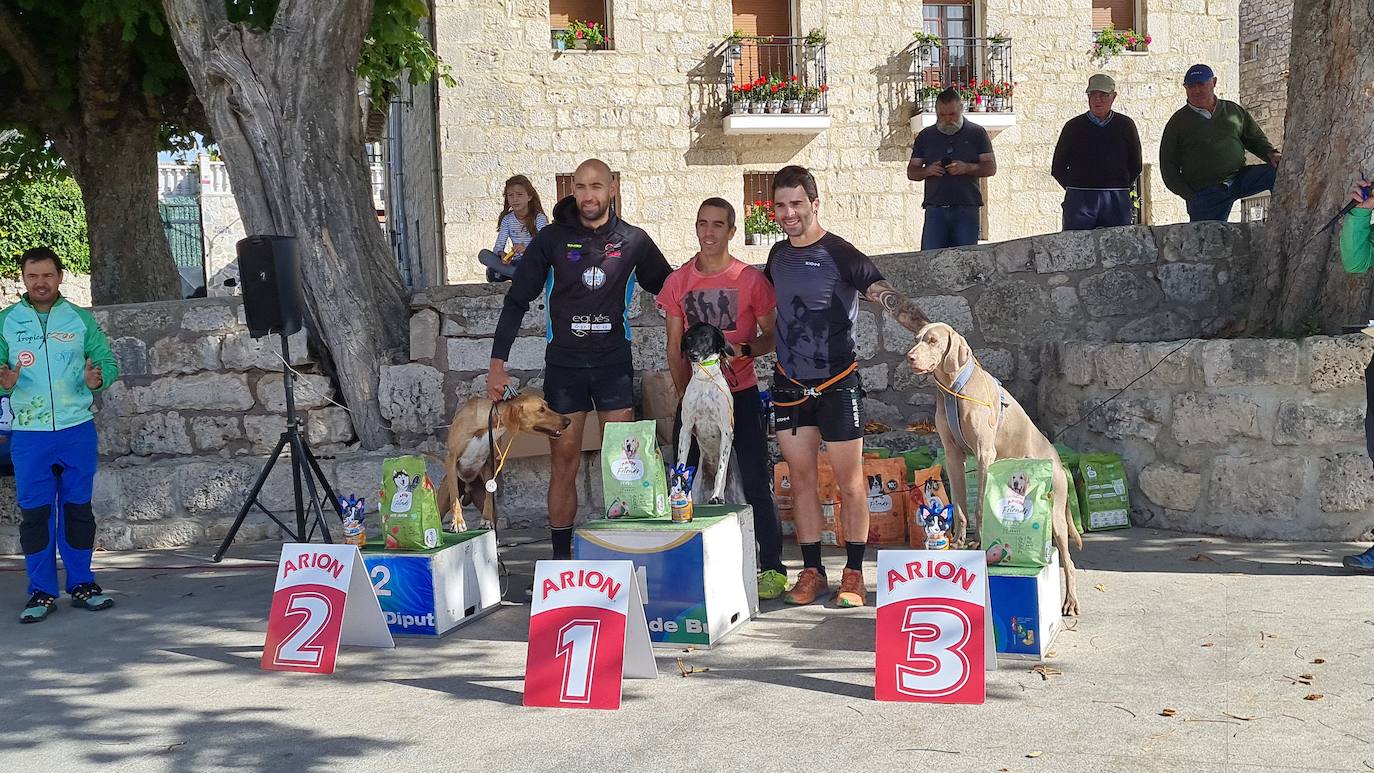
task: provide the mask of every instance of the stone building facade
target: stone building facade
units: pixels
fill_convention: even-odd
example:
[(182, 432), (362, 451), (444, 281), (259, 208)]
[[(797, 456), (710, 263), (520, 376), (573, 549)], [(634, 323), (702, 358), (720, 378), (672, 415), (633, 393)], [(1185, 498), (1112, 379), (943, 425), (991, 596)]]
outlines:
[(1288, 65), (1294, 0), (1240, 0), (1240, 103), (1247, 107), (1270, 139), (1278, 147), (1282, 147), (1288, 88)]
[[(439, 231), (449, 283), (479, 278), (474, 255), (493, 241), (504, 178), (517, 172), (529, 175), (551, 209), (559, 176), (587, 156), (600, 156), (622, 173), (622, 210), (627, 220), (645, 227), (676, 265), (696, 249), (692, 226), (697, 204), (709, 194), (745, 203), (745, 174), (771, 172), (791, 162), (814, 169), (821, 187), (823, 223), (872, 254), (907, 251), (919, 244), (922, 190), (904, 177), (912, 143), (917, 55), (912, 34), (923, 26), (923, 5), (855, 0), (782, 0), (795, 35), (817, 27), (825, 30), (829, 126), (809, 133), (724, 133), (724, 37), (731, 32), (736, 8), (726, 0), (689, 0), (675, 5), (606, 0), (613, 50), (557, 52), (550, 44), (550, 0), (516, 0), (496, 5), (465, 0), (435, 0), (433, 33), (437, 50), (453, 67), (457, 85), (419, 88), (403, 110), (409, 118), (402, 185), (415, 232)], [(992, 141), (999, 160), (999, 174), (987, 181), (986, 238), (997, 241), (1059, 230), (1062, 193), (1048, 173), (1053, 148), (1063, 122), (1086, 109), (1084, 88), (1091, 73), (1105, 71), (1118, 82), (1120, 111), (1137, 120), (1144, 148), (1144, 222), (1167, 223), (1186, 219), (1182, 203), (1166, 190), (1157, 171), (1158, 141), (1168, 117), (1183, 104), (1181, 75), (1193, 62), (1209, 62), (1219, 74), (1222, 96), (1237, 98), (1238, 0), (1170, 0), (1137, 4), (1134, 27), (1154, 37), (1148, 53), (1123, 53), (1099, 68), (1088, 59), (1094, 28), (1092, 4), (1015, 0), (978, 0), (972, 8), (974, 36), (1008, 35), (1016, 91), (1013, 115)], [(744, 245), (741, 231), (735, 254), (758, 263), (768, 248)], [(429, 127), (427, 140), (415, 136), (417, 128)]]

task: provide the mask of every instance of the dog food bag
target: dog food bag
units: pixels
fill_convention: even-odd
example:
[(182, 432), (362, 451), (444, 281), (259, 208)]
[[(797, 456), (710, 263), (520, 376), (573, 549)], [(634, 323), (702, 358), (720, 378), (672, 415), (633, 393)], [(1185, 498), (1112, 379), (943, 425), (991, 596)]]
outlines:
[(634, 422), (612, 422), (604, 425), (601, 458), (607, 518), (663, 518), (669, 516), (668, 492), (664, 463), (656, 438), (656, 423), (651, 420)]
[(901, 457), (863, 460), (863, 467), (868, 493), (867, 503), (870, 516), (867, 542), (871, 544), (903, 544), (906, 540), (908, 503), (905, 462)]
[(782, 536), (792, 536), (795, 532), (795, 524), (793, 516), (793, 505), (791, 484), (787, 465), (784, 461), (774, 465), (774, 475), (773, 488), (775, 502), (779, 516)]
[(944, 482), (941, 465), (932, 465), (914, 472), (913, 482), (909, 493), (907, 523), (908, 546), (915, 549), (926, 549), (926, 532), (921, 517), (924, 512), (942, 512), (945, 506), (951, 502)]
[(434, 489), (429, 479), (425, 457), (410, 455), (385, 459), (383, 463), (383, 476), (380, 511), (385, 547), (389, 549), (412, 550), (425, 550), (437, 547), (440, 543), (442, 524)]
[(1129, 527), (1129, 492), (1122, 458), (1118, 454), (1092, 453), (1080, 455), (1079, 464), (1082, 485), (1079, 492), (1082, 505), (1082, 516), (1088, 531), (1094, 531)]
[(1055, 443), (1054, 447), (1059, 456), (1067, 478), (1070, 516), (1077, 531), (1081, 534), (1086, 531), (1082, 516), (1081, 501), (1078, 493), (1082, 488), (1079, 466), (1081, 455), (1070, 447), (1062, 443)]
[(887, 459), (892, 457), (890, 449), (878, 447), (863, 447), (862, 454), (865, 459)]
[(1043, 567), (1050, 563), (1052, 543), (1052, 498), (1053, 464), (1050, 460), (1032, 459), (1003, 459), (990, 464), (987, 477), (987, 495), (984, 500), (979, 535), (989, 566)]
[(908, 483), (914, 483), (914, 477), (917, 472), (932, 467), (936, 462), (935, 456), (929, 449), (922, 447), (902, 452), (898, 455), (904, 460), (908, 473)]

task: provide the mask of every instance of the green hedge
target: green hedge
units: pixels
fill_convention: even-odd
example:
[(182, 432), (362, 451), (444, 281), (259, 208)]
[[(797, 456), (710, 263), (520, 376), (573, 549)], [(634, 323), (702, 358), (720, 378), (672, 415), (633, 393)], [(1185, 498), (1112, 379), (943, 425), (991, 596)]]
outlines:
[(0, 185), (0, 244), (0, 276), (16, 278), (20, 275), (18, 259), (25, 250), (37, 246), (49, 246), (62, 258), (68, 273), (90, 274), (90, 250), (85, 213), (79, 189), (73, 179), (41, 181), (13, 186)]

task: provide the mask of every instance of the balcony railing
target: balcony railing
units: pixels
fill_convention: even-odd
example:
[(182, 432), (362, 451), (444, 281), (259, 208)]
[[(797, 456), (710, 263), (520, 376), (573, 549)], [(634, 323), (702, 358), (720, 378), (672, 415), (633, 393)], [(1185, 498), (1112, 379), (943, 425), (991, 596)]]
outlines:
[(724, 53), (726, 84), (723, 112), (731, 115), (770, 114), (824, 115), (828, 113), (828, 90), (825, 43), (808, 44), (805, 37), (771, 37), (726, 41)]
[(944, 89), (951, 87), (964, 93), (965, 112), (987, 112), (1014, 113), (1013, 99), (1014, 83), (1011, 40), (1004, 38), (942, 38), (938, 43), (924, 42), (916, 44), (914, 68), (918, 112), (935, 112), (935, 95)]
[(1240, 213), (1242, 222), (1263, 222), (1267, 221), (1271, 200), (1271, 195), (1269, 191), (1255, 196), (1240, 200)]

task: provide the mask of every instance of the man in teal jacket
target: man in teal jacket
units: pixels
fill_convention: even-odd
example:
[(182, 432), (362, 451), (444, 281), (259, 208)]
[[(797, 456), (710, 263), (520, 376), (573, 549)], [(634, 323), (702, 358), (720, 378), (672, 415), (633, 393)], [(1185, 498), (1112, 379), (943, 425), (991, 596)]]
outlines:
[(58, 292), (64, 271), (59, 257), (50, 249), (41, 246), (24, 252), (20, 262), (26, 293), (20, 301), (0, 311), (0, 392), (10, 395), (13, 414), (11, 448), (21, 520), (20, 535), (31, 595), (21, 615), (21, 623), (41, 622), (54, 608), (58, 594), (57, 553), (60, 549), (67, 576), (66, 588), (74, 606), (95, 611), (114, 605), (95, 582), (90, 563), (97, 529), (90, 502), (98, 458), (96, 429), (91, 408), (93, 396), (118, 379), (118, 368), (105, 335), (90, 312), (69, 302)]
[[(1374, 231), (1371, 227), (1371, 218), (1374, 214), (1374, 196), (1370, 196), (1371, 182), (1362, 176), (1352, 192), (1351, 198), (1360, 204), (1345, 216), (1340, 237), (1340, 250), (1345, 269), (1351, 273), (1366, 273), (1374, 262)], [(1374, 359), (1366, 369), (1367, 406), (1365, 423), (1368, 454), (1374, 459), (1374, 414), (1370, 410), (1370, 406), (1374, 406)], [(1374, 546), (1363, 553), (1344, 557), (1343, 566), (1357, 571), (1374, 572)], [(1366, 328), (1364, 332), (1374, 335), (1374, 328)]]

